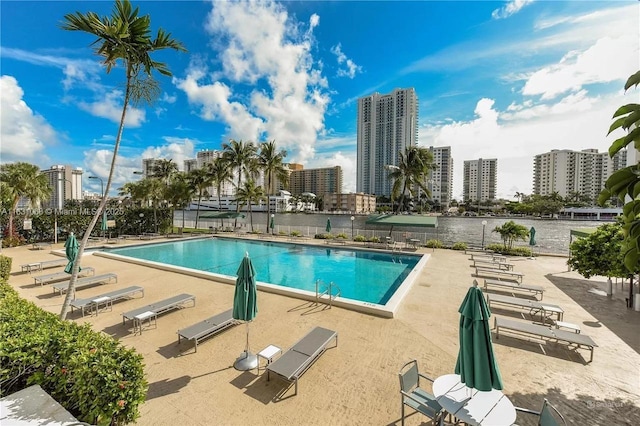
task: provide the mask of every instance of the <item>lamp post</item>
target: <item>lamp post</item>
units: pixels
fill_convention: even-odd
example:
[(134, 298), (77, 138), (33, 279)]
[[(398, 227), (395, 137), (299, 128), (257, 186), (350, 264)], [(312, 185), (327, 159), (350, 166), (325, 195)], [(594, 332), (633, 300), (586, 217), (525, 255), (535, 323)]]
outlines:
[(140, 235), (142, 235), (142, 226), (144, 215), (144, 213), (140, 213), (139, 215), (140, 221)]
[(482, 236), (482, 248), (484, 251), (485, 239), (485, 228), (487, 224), (487, 222), (488, 221), (484, 220), (481, 222), (483, 227)]
[(273, 236), (274, 234), (274, 221), (275, 215), (273, 212), (270, 217), (271, 217), (270, 223), (271, 233)]
[[(101, 186), (101, 197), (103, 200), (105, 196), (104, 191), (104, 183), (102, 178), (95, 176), (88, 176), (89, 179), (95, 179), (100, 180)], [(103, 224), (101, 224), (103, 239), (105, 239), (105, 235), (106, 231), (104, 228), (106, 224), (106, 219), (105, 215), (107, 211), (103, 210)]]
[(354, 223), (355, 217), (353, 216), (350, 217), (351, 223), (351, 238), (353, 241), (354, 235)]

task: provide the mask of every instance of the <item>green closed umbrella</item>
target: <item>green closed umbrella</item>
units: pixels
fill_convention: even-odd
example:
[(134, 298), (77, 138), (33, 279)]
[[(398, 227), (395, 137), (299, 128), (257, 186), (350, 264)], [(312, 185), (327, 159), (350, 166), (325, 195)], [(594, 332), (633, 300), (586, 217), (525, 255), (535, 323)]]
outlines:
[(469, 290), (459, 310), (461, 315), (459, 333), (460, 348), (455, 369), (455, 373), (460, 375), (461, 380), (467, 387), (476, 389), (480, 391), (489, 391), (493, 389), (501, 390), (503, 386), (500, 372), (494, 355), (490, 330), (489, 319), (491, 314), (481, 290), (475, 279), (474, 284)]
[(332, 228), (331, 227), (331, 222), (329, 217), (327, 220), (326, 228), (326, 232), (329, 233), (330, 233)]
[(256, 368), (258, 364), (258, 360), (256, 355), (250, 352), (249, 343), (249, 322), (253, 320), (257, 314), (257, 291), (255, 277), (255, 270), (247, 252), (238, 269), (233, 306), (233, 318), (239, 320), (246, 321), (246, 349), (236, 361), (233, 366), (238, 370), (245, 371)]
[[(66, 257), (69, 262), (65, 268), (64, 272), (71, 274), (73, 269), (74, 263), (77, 257), (79, 250), (79, 245), (75, 236), (72, 232), (67, 239), (65, 243), (65, 249)], [(79, 271), (81, 270), (79, 267)]]
[(104, 212), (103, 215), (101, 223), (101, 228), (99, 228), (103, 231), (107, 231), (108, 230), (107, 217), (106, 212)]
[(529, 232), (530, 234), (530, 238), (529, 245), (531, 246), (535, 246), (536, 244), (535, 236), (536, 232), (535, 228), (533, 227), (532, 226)]
[(275, 226), (274, 223), (274, 216), (272, 215), (270, 220), (270, 224), (269, 226), (273, 234), (273, 230)]

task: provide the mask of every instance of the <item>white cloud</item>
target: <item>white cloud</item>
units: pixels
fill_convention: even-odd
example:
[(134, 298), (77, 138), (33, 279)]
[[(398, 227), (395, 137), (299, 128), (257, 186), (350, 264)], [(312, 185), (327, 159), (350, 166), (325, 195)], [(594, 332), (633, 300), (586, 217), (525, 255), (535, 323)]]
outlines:
[[(78, 107), (83, 110), (95, 116), (108, 119), (115, 123), (119, 123), (122, 115), (122, 103), (123, 93), (118, 89), (104, 95), (104, 99), (93, 102), (86, 102), (82, 101), (78, 102)], [(140, 127), (145, 121), (145, 111), (129, 105), (127, 111), (125, 118), (125, 127)]]
[(0, 162), (5, 163), (19, 161), (25, 161), (38, 164), (42, 167), (47, 167), (50, 160), (45, 151), (46, 147), (57, 143), (58, 136), (52, 126), (44, 118), (33, 111), (23, 99), (24, 93), (22, 89), (15, 78), (4, 74), (0, 79), (0, 138), (2, 148)]
[[(203, 119), (222, 121), (227, 125), (227, 137), (258, 142), (262, 139), (275, 139), (278, 145), (290, 152), (291, 161), (303, 162), (314, 155), (314, 146), (318, 133), (324, 129), (324, 116), (329, 100), (326, 90), (327, 82), (311, 56), (312, 29), (319, 24), (319, 17), (312, 15), (306, 32), (300, 32), (302, 26), (289, 17), (284, 7), (272, 1), (262, 2), (212, 2), (212, 10), (208, 17), (206, 27), (212, 36), (222, 67), (222, 74), (217, 70), (212, 72), (196, 59), (187, 72), (186, 78), (173, 80), (187, 95), (190, 103), (200, 107), (200, 115)], [(247, 94), (247, 87), (254, 86), (258, 81), (266, 83), (267, 88), (260, 90), (254, 89)], [(223, 77), (227, 81), (213, 81), (212, 75)]]
[(507, 18), (517, 13), (524, 7), (532, 3), (535, 0), (510, 0), (502, 8), (496, 9), (492, 12), (492, 19), (502, 19)]
[(464, 161), (482, 158), (498, 158), (498, 197), (513, 198), (515, 191), (532, 194), (533, 156), (555, 149), (566, 149), (579, 150), (594, 148), (603, 152), (607, 150), (615, 135), (606, 136), (613, 112), (621, 105), (629, 101), (621, 92), (605, 97), (588, 97), (585, 90), (565, 97), (554, 104), (534, 104), (527, 102), (520, 104), (512, 104), (503, 111), (496, 110), (493, 99), (478, 100), (475, 110), (476, 117), (472, 120), (425, 126), (420, 129), (420, 138), (422, 145), (451, 146), (454, 160), (454, 197), (460, 200), (462, 192), (462, 173)]
[(345, 76), (353, 79), (357, 73), (362, 73), (362, 67), (357, 65), (354, 61), (348, 58), (342, 51), (341, 44), (339, 43), (335, 46), (331, 47), (330, 51), (337, 57), (338, 64), (344, 64), (347, 69), (341, 68), (338, 69), (337, 74), (340, 77)]
[[(126, 183), (137, 179), (133, 172), (142, 170), (142, 158), (160, 158), (171, 159), (177, 164), (179, 169), (183, 169), (184, 159), (195, 158), (194, 141), (190, 139), (167, 136), (163, 138), (166, 143), (158, 146), (149, 146), (142, 153), (138, 152), (129, 156), (123, 155), (123, 148), (119, 151), (110, 192), (111, 196), (117, 194), (119, 188)], [(85, 175), (93, 175), (102, 178), (106, 184), (113, 156), (113, 149), (89, 149), (84, 152), (84, 165)], [(95, 192), (100, 193), (100, 183), (86, 180), (83, 183)]]
[(523, 89), (523, 95), (542, 95), (543, 100), (552, 98), (569, 91), (577, 91), (586, 85), (594, 83), (606, 83), (618, 80), (624, 80), (638, 68), (638, 43), (637, 36), (626, 35), (618, 38), (606, 37), (598, 40), (591, 46), (583, 52), (573, 51), (566, 54), (558, 63), (547, 66), (533, 73), (526, 82)]

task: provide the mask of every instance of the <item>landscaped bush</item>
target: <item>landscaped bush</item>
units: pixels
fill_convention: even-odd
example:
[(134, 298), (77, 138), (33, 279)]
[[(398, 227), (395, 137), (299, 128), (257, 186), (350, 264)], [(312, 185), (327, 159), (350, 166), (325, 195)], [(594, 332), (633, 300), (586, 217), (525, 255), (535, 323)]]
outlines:
[(443, 245), (442, 241), (435, 239), (431, 239), (427, 241), (426, 242), (425, 246), (429, 248), (442, 248), (444, 247), (444, 243)]
[(299, 231), (296, 230), (292, 231), (291, 230), (290, 236), (294, 237), (298, 237), (302, 235), (303, 234)]
[(376, 236), (373, 236), (366, 241), (373, 243), (378, 243), (380, 242), (380, 238)]
[(282, 236), (286, 236), (287, 235), (286, 231), (282, 231), (282, 230), (278, 232), (278, 235)]
[(336, 239), (346, 239), (349, 237), (344, 233), (340, 233), (335, 236)]
[(321, 234), (317, 234), (315, 235), (315, 239), (332, 239), (334, 238), (332, 234), (328, 233), (325, 233)]
[(506, 248), (501, 244), (490, 244), (485, 247), (486, 250), (488, 250), (505, 255), (519, 256), (523, 256), (528, 257), (532, 255), (531, 249), (524, 247), (514, 247), (510, 249)]
[(451, 247), (452, 250), (467, 250), (468, 247), (466, 243), (464, 242), (455, 242)]
[(366, 240), (367, 239), (363, 236), (361, 235), (357, 235), (354, 237), (354, 241), (357, 242), (365, 242)]
[(133, 350), (125, 347), (109, 336), (93, 331), (88, 324), (83, 325), (61, 320), (55, 315), (44, 311), (32, 303), (23, 299), (3, 280), (0, 285), (0, 363), (0, 396), (4, 396), (37, 383), (57, 401), (81, 421), (102, 425), (133, 423), (139, 416), (138, 406), (144, 402), (147, 388), (142, 357)]
[(12, 263), (12, 258), (6, 256), (0, 255), (0, 280), (4, 282), (8, 281), (10, 275)]

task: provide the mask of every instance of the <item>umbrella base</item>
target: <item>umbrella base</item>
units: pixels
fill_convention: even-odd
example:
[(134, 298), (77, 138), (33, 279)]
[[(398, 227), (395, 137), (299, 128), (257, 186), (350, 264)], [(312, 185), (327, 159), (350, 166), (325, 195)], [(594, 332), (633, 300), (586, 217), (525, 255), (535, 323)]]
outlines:
[(236, 360), (234, 364), (234, 369), (241, 371), (246, 371), (254, 369), (258, 367), (258, 360), (257, 355), (253, 354), (249, 352), (245, 351)]

